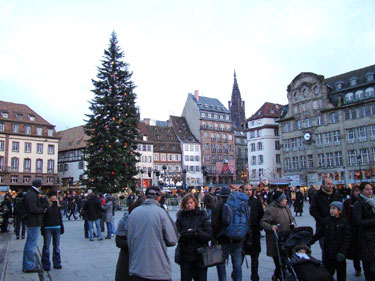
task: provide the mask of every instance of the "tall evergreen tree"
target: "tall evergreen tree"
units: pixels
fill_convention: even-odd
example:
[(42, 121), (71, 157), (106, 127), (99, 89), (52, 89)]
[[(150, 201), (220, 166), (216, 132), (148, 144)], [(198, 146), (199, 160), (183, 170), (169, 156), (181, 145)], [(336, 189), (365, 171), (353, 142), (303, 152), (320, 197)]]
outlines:
[(97, 80), (91, 80), (95, 88), (91, 91), (96, 95), (90, 103), (90, 109), (92, 113), (85, 115), (89, 118), (84, 128), (85, 133), (89, 136), (85, 152), (87, 164), (86, 176), (84, 182), (87, 187), (95, 189), (98, 192), (117, 192), (121, 190), (125, 187), (135, 188), (135, 181), (134, 177), (137, 173), (136, 166), (136, 157), (140, 155), (136, 152), (139, 134), (138, 127), (138, 113), (135, 104), (136, 94), (133, 92), (135, 87), (131, 80), (132, 72), (129, 72), (127, 63), (123, 62), (124, 53), (120, 50), (115, 32), (113, 32), (111, 36), (108, 50), (105, 50), (101, 65), (98, 69)]

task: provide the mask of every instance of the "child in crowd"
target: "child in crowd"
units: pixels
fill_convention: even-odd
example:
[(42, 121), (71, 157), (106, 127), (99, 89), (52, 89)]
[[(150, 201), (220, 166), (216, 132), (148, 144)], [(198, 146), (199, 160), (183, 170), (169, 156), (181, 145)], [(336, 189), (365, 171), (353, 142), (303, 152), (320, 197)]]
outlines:
[(333, 201), (330, 205), (330, 216), (324, 219), (322, 227), (318, 229), (311, 242), (311, 245), (324, 236), (323, 253), (323, 264), (332, 276), (337, 270), (337, 281), (346, 281), (346, 255), (349, 249), (350, 241), (350, 227), (346, 218), (342, 215), (343, 205), (340, 201)]

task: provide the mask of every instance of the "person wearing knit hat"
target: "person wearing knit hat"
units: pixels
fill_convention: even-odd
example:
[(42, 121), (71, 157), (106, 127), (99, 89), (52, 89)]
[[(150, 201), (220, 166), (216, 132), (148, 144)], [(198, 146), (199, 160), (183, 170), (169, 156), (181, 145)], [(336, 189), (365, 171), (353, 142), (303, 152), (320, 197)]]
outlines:
[(330, 207), (334, 207), (337, 208), (341, 213), (343, 209), (343, 204), (341, 202), (337, 201), (333, 201), (332, 203), (331, 201)]

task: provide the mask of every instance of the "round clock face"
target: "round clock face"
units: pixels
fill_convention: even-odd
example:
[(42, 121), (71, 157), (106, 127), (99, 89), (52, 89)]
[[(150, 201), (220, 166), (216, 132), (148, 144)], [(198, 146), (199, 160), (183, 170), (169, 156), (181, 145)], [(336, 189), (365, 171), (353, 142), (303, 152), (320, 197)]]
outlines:
[(305, 133), (304, 135), (304, 139), (307, 141), (309, 141), (311, 138), (311, 134), (309, 133)]

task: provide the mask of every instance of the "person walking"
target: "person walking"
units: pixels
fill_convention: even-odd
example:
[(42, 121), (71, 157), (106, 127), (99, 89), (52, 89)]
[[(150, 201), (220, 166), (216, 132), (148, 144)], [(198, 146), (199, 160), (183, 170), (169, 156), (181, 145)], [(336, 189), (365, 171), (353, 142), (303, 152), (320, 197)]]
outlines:
[(304, 200), (304, 196), (301, 191), (301, 187), (297, 186), (296, 188), (295, 199), (294, 204), (293, 202), (295, 215), (296, 216), (297, 216), (299, 212), (300, 216), (302, 216), (303, 210)]
[(286, 232), (292, 230), (296, 225), (296, 221), (287, 205), (287, 201), (286, 196), (283, 192), (279, 191), (275, 191), (273, 195), (273, 201), (265, 212), (263, 217), (260, 223), (261, 227), (266, 231), (266, 238), (267, 256), (272, 257), (275, 265), (275, 269), (271, 280), (277, 280), (281, 278), (280, 263), (279, 265), (278, 254), (276, 244), (277, 242), (274, 234), (275, 230), (279, 235), (282, 232)]
[(93, 228), (94, 224), (95, 224), (99, 241), (103, 240), (100, 226), (101, 208), (101, 204), (97, 196), (93, 193), (91, 189), (89, 189), (87, 195), (88, 193), (87, 198), (88, 198), (83, 208), (85, 213), (86, 213), (89, 227), (89, 239), (90, 241), (94, 241), (93, 236)]
[(106, 196), (106, 200), (104, 206), (102, 206), (103, 211), (103, 219), (106, 224), (107, 228), (107, 235), (105, 239), (111, 239), (112, 233), (112, 225), (113, 209), (113, 205), (112, 198), (109, 194)]
[(56, 269), (61, 269), (62, 267), (61, 263), (60, 248), (60, 237), (64, 232), (64, 228), (60, 206), (57, 199), (57, 191), (51, 191), (48, 195), (48, 204), (47, 209), (43, 216), (43, 220), (42, 233), (44, 240), (42, 254), (42, 266), (44, 271), (50, 271), (51, 263), (49, 258), (50, 254), (50, 250), (51, 240), (53, 245), (53, 252), (52, 256), (53, 266)]
[(178, 236), (175, 224), (169, 216), (167, 211), (160, 206), (161, 194), (160, 188), (156, 187), (149, 187), (146, 191), (147, 198), (143, 204), (132, 211), (129, 217), (126, 231), (126, 235), (128, 240), (129, 256), (129, 273), (135, 281), (146, 280), (171, 280), (171, 265), (166, 248), (176, 245)]
[(209, 217), (211, 219), (212, 210), (214, 209), (216, 205), (215, 190), (214, 188), (209, 188), (209, 192), (206, 193), (203, 200)]
[(3, 214), (3, 219), (1, 227), (1, 232), (9, 232), (8, 228), (9, 220), (12, 216), (12, 204), (9, 193), (4, 196), (4, 199), (1, 205), (1, 207)]
[(359, 235), (360, 239), (359, 244), (359, 256), (363, 263), (364, 273), (366, 281), (375, 281), (375, 198), (372, 185), (367, 182), (362, 182), (359, 186), (361, 193), (358, 199), (354, 204), (353, 209), (353, 219), (354, 225), (359, 226)]
[(31, 187), (28, 191), (25, 196), (25, 204), (27, 216), (26, 218), (27, 234), (26, 240), (23, 253), (23, 272), (27, 273), (31, 273), (40, 271), (40, 268), (35, 264), (34, 257), (34, 252), (38, 241), (40, 230), (43, 220), (44, 206), (43, 208), (39, 198), (40, 190), (42, 186), (42, 183), (40, 179), (34, 179)]
[(25, 221), (26, 211), (24, 201), (24, 195), (21, 191), (20, 193), (18, 193), (15, 199), (14, 212), (14, 225), (16, 237), (17, 240), (20, 239), (20, 230), (21, 232), (21, 236), (23, 240), (25, 237), (26, 226)]
[(178, 210), (176, 224), (177, 230), (180, 235), (177, 248), (179, 249), (178, 255), (175, 259), (179, 260), (181, 275), (181, 281), (207, 281), (207, 268), (201, 268), (199, 265), (200, 258), (197, 249), (208, 245), (208, 243), (212, 238), (212, 233), (210, 221), (208, 215), (205, 210), (200, 210), (198, 206), (199, 204), (196, 198), (191, 193), (187, 193), (181, 201), (180, 212)]

